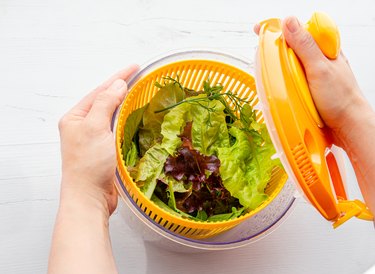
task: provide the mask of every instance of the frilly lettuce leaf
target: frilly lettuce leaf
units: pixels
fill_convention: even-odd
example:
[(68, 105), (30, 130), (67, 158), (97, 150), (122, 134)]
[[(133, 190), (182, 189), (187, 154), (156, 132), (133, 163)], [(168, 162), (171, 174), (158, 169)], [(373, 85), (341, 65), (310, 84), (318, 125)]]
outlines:
[(231, 147), (223, 148), (218, 148), (218, 156), (221, 162), (220, 172), (225, 188), (235, 197), (239, 199), (241, 205), (248, 209), (254, 209), (269, 197), (264, 193), (264, 189), (270, 178), (273, 167), (278, 164), (278, 160), (272, 160), (271, 157), (275, 152), (274, 148), (264, 125), (261, 125), (261, 131), (264, 141), (260, 146), (253, 143), (251, 139), (251, 135), (236, 127), (230, 128), (229, 133), (235, 138), (235, 142)]
[[(226, 121), (225, 122), (224, 105), (220, 101), (216, 100), (210, 100), (212, 101), (202, 102), (199, 104), (192, 104), (191, 111), (192, 121), (194, 121), (192, 127), (192, 135), (193, 147), (198, 150), (202, 153), (206, 155), (211, 155), (216, 154), (217, 147), (225, 147), (229, 146), (229, 138)], [(207, 96), (205, 95), (200, 95), (198, 97)], [(210, 111), (207, 109), (211, 109)]]
[[(179, 192), (179, 194), (172, 197), (176, 200), (171, 204), (176, 204), (177, 209), (190, 214), (196, 214), (195, 218), (202, 220), (206, 220), (210, 216), (217, 214), (221, 214), (232, 213), (231, 207), (238, 208), (240, 205), (237, 199), (233, 198), (230, 194), (224, 187), (221, 179), (219, 175), (220, 162), (216, 155), (212, 155), (208, 156), (201, 153), (197, 150), (193, 148), (192, 141), (192, 122), (187, 122), (182, 132), (179, 136), (182, 140), (182, 144), (175, 156), (168, 156), (164, 166), (164, 174), (175, 180), (172, 183), (172, 188), (174, 192)], [(177, 185), (175, 181), (183, 183), (183, 185), (191, 185), (189, 191), (182, 195), (180, 191), (175, 190)], [(170, 205), (172, 196), (170, 193), (169, 200), (163, 195), (159, 197), (164, 201)], [(164, 184), (168, 180), (163, 180)], [(158, 195), (163, 194), (160, 191)]]
[(164, 163), (168, 156), (168, 152), (163, 148), (161, 144), (158, 143), (146, 151), (145, 155), (141, 158), (136, 167), (136, 175), (135, 180), (143, 193), (149, 198), (151, 198), (157, 183), (157, 179), (160, 175), (163, 169)]
[(182, 142), (178, 136), (186, 122), (186, 118), (189, 112), (191, 105), (189, 104), (181, 104), (173, 109), (164, 116), (164, 120), (161, 127), (162, 142), (155, 144), (145, 152), (144, 156), (140, 160), (137, 166), (137, 174), (135, 180), (140, 187), (142, 192), (150, 199), (156, 186), (157, 180), (163, 170), (164, 164), (169, 154), (173, 154)]
[(164, 120), (161, 126), (162, 145), (167, 151), (170, 155), (174, 155), (176, 150), (182, 143), (181, 139), (179, 136), (183, 128), (187, 121), (191, 120), (190, 111), (192, 105), (187, 103), (175, 107), (164, 116)]
[(158, 92), (154, 96), (151, 100), (147, 108), (144, 112), (143, 116), (142, 125), (139, 129), (139, 144), (141, 157), (146, 151), (156, 143), (161, 141), (162, 137), (161, 130), (161, 125), (163, 121), (164, 116), (169, 112), (165, 111), (158, 113), (154, 112), (163, 109), (180, 101), (184, 99), (184, 93), (180, 86), (176, 83), (173, 82), (163, 85)]

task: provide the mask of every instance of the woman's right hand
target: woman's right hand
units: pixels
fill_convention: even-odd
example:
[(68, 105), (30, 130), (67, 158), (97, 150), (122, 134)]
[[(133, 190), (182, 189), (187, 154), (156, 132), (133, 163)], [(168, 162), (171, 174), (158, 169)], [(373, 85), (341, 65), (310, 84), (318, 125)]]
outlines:
[[(282, 28), (283, 34), (288, 44), (294, 51), (302, 63), (305, 70), (310, 90), (317, 109), (321, 117), (325, 123), (332, 131), (335, 139), (334, 142), (340, 146), (344, 146), (346, 137), (349, 133), (348, 130), (352, 130), (367, 115), (373, 115), (371, 108), (367, 102), (363, 97), (347, 60), (341, 51), (337, 59), (333, 60), (328, 59), (322, 52), (311, 35), (299, 22), (297, 18), (293, 17), (288, 17), (283, 22)], [(256, 25), (253, 30), (258, 34), (260, 25)]]
[[(294, 51), (304, 67), (310, 91), (317, 109), (321, 117), (327, 126), (331, 129), (334, 139), (334, 143), (344, 149), (347, 153), (355, 170), (358, 181), (363, 195), (367, 205), (374, 214), (375, 212), (375, 148), (374, 144), (375, 128), (375, 114), (370, 105), (362, 95), (352, 71), (347, 60), (341, 52), (337, 59), (333, 60), (328, 59), (322, 52), (309, 32), (305, 30), (295, 17), (288, 17), (283, 22), (282, 27), (282, 31), (287, 43)], [(260, 26), (256, 24), (254, 31), (259, 34)]]

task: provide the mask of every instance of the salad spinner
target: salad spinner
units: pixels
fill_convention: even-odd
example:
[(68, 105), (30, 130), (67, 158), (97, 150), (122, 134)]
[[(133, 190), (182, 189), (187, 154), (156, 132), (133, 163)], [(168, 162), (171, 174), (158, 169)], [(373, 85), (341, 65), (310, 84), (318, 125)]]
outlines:
[[(256, 80), (248, 71), (226, 61), (236, 59), (225, 55), (206, 52), (202, 54), (193, 51), (187, 54), (176, 54), (145, 67), (129, 83), (129, 94), (114, 116), (113, 127), (116, 139), (117, 168), (116, 173), (117, 177), (116, 186), (121, 196), (130, 203), (132, 210), (150, 226), (183, 240), (210, 238), (264, 214), (280, 196), (286, 195), (281, 206), (276, 207), (272, 210), (284, 212), (273, 216), (276, 222), (283, 216), (294, 200), (291, 193), (289, 184), (292, 180), (310, 203), (328, 220), (336, 227), (354, 216), (367, 220), (372, 220), (373, 216), (364, 203), (358, 200), (348, 201), (342, 176), (332, 148), (332, 142), (329, 130), (322, 121), (313, 103), (302, 66), (292, 49), (287, 45), (281, 31), (281, 21), (277, 19), (270, 19), (262, 22), (259, 37), (259, 46), (256, 58)], [(191, 220), (174, 215), (157, 206), (142, 193), (128, 172), (124, 162), (121, 148), (124, 136), (124, 127), (128, 116), (135, 110), (147, 104), (159, 89), (153, 83), (160, 82), (164, 76), (176, 77), (178, 75), (182, 85), (190, 89), (198, 90), (202, 89), (203, 81), (209, 78), (213, 85), (220, 83), (224, 88), (223, 92), (230, 90), (238, 96), (247, 99), (256, 111), (258, 122), (265, 122), (277, 152), (275, 156), (280, 158), (284, 168), (275, 168), (265, 190), (269, 198), (255, 209), (235, 219), (216, 222), (203, 222)], [(306, 27), (327, 57), (334, 60), (340, 52), (340, 40), (338, 30), (334, 23), (327, 15), (315, 12)], [(204, 54), (211, 58), (200, 58)], [(261, 232), (267, 228), (259, 228)]]

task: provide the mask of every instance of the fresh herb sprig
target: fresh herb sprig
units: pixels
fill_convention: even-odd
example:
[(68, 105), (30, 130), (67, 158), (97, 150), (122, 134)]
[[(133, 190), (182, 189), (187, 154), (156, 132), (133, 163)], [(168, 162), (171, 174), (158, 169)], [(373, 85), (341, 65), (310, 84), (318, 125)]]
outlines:
[[(243, 105), (251, 101), (241, 98), (229, 90), (225, 92), (222, 92), (224, 87), (221, 84), (211, 85), (210, 79), (204, 81), (203, 86), (203, 90), (197, 91), (183, 87), (181, 83), (178, 74), (175, 79), (169, 76), (162, 78), (166, 81), (170, 81), (176, 84), (186, 93), (187, 97), (181, 101), (171, 105), (163, 109), (155, 111), (155, 113), (158, 113), (169, 110), (175, 107), (184, 103), (198, 103), (208, 111), (211, 112), (215, 111), (215, 109), (205, 106), (202, 102), (214, 100), (218, 100), (225, 106), (225, 112), (233, 121), (240, 120), (236, 114), (241, 112)], [(190, 98), (191, 96), (200, 94), (206, 94), (208, 97), (200, 98)], [(156, 82), (155, 85), (160, 88), (163, 87), (160, 83)], [(234, 106), (231, 107), (227, 100)], [(166, 84), (166, 82), (163, 83)]]

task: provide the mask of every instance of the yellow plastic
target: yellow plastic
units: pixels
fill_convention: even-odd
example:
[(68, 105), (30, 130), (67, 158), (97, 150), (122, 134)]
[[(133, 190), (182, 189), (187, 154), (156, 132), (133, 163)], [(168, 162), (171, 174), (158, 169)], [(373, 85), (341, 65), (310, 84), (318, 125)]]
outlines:
[(345, 214), (344, 214), (333, 223), (333, 227), (336, 228), (352, 217), (355, 216), (360, 219), (371, 221), (373, 220), (373, 216), (372, 214), (366, 206), (361, 201), (357, 200), (351, 201), (343, 200), (339, 200), (338, 202), (338, 206), (341, 212), (347, 213)]
[(299, 87), (300, 96), (302, 97), (301, 101), (306, 110), (314, 121), (318, 127), (324, 127), (324, 123), (321, 118), (314, 104), (306, 79), (303, 68), (300, 64), (298, 59), (292, 49), (288, 48), (287, 51), (289, 61), (289, 65), (291, 72), (291, 74), (297, 76), (293, 78), (295, 85)]
[(336, 25), (332, 19), (326, 14), (321, 12), (315, 12), (305, 26), (321, 49), (325, 56), (331, 59), (336, 59), (340, 52), (340, 37), (338, 29)]
[[(337, 227), (347, 220), (354, 216), (366, 220), (372, 220), (373, 216), (364, 204), (358, 200), (348, 201), (341, 175), (334, 156), (330, 149), (333, 144), (329, 129), (325, 127), (317, 111), (311, 96), (303, 69), (293, 50), (289, 48), (282, 35), (281, 28), (281, 21), (277, 19), (262, 21), (259, 36), (259, 66), (262, 85), (265, 93), (266, 103), (269, 109), (276, 132), (286, 158), (283, 163), (287, 170), (291, 171), (300, 187), (309, 201), (326, 219), (334, 222), (332, 226)], [(327, 15), (320, 13), (314, 13), (306, 28), (310, 32), (325, 55), (333, 59), (337, 57), (340, 51), (340, 42), (338, 30), (334, 23)]]
[[(246, 98), (252, 101), (251, 105), (254, 106), (258, 101), (254, 78), (249, 74), (237, 68), (217, 61), (205, 60), (186, 60), (165, 65), (138, 80), (131, 90), (120, 109), (116, 134), (116, 148), (118, 167), (119, 173), (127, 191), (140, 208), (157, 223), (173, 232), (189, 238), (201, 239), (213, 236), (223, 232), (235, 226), (259, 212), (267, 206), (278, 194), (286, 182), (287, 176), (284, 170), (280, 168), (275, 168), (265, 191), (270, 197), (257, 208), (236, 219), (220, 222), (199, 222), (183, 218), (173, 215), (157, 206), (142, 193), (128, 173), (123, 158), (121, 147), (123, 140), (125, 122), (130, 113), (148, 103), (158, 89), (154, 85), (155, 81), (162, 82), (162, 77), (168, 76), (175, 77), (179, 75), (182, 85), (188, 88), (201, 91), (203, 82), (209, 77), (212, 84), (221, 83), (224, 87), (223, 92), (230, 90), (242, 98)], [(257, 115), (259, 121), (263, 121), (262, 115), (258, 110)]]

